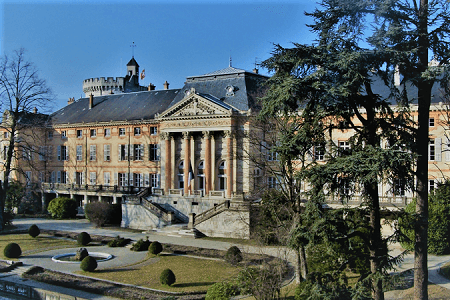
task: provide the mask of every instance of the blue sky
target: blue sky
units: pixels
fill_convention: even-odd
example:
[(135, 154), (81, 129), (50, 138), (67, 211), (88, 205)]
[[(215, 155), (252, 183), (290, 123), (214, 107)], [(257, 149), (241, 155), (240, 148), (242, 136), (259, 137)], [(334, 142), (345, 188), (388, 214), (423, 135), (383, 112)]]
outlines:
[(200, 75), (227, 67), (231, 55), (233, 67), (252, 70), (256, 62), (269, 58), (275, 42), (288, 47), (291, 42), (312, 43), (313, 36), (305, 25), (312, 21), (304, 16), (305, 11), (311, 12), (315, 6), (315, 1), (304, 0), (292, 1), (232, 1), (143, 1), (133, 2), (115, 1), (14, 1), (0, 0), (1, 32), (1, 54), (8, 54), (21, 47), (27, 50), (27, 58), (37, 66), (42, 77), (55, 94), (55, 110), (65, 106), (69, 97), (82, 98), (82, 83), (84, 79), (99, 77), (117, 77), (126, 75), (126, 64), (132, 56), (131, 43), (135, 43), (134, 56), (141, 69), (145, 69), (146, 76), (141, 85), (152, 83), (160, 90), (167, 79), (171, 88), (181, 88), (187, 76)]

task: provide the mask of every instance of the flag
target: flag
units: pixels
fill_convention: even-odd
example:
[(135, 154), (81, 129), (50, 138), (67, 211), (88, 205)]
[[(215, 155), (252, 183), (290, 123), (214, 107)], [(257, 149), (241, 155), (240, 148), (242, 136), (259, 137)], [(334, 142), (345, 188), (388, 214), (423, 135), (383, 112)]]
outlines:
[(191, 185), (191, 180), (195, 179), (194, 178), (194, 173), (192, 167), (191, 163), (190, 165), (189, 163), (189, 168), (188, 181), (188, 185), (189, 189)]
[(143, 69), (140, 75), (140, 79), (143, 80), (145, 77), (145, 69)]

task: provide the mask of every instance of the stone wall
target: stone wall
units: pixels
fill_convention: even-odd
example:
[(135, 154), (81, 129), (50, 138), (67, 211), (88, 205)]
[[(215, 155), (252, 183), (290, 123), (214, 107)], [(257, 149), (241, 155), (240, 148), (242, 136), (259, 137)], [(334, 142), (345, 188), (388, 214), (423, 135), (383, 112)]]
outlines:
[(167, 224), (163, 220), (159, 218), (142, 206), (138, 204), (122, 204), (122, 218), (121, 227), (145, 230), (149, 230), (162, 227)]
[(243, 211), (229, 210), (221, 213), (195, 226), (196, 229), (202, 233), (210, 237), (216, 237), (237, 238), (250, 239), (250, 230), (249, 225), (250, 219), (250, 215), (249, 211)]

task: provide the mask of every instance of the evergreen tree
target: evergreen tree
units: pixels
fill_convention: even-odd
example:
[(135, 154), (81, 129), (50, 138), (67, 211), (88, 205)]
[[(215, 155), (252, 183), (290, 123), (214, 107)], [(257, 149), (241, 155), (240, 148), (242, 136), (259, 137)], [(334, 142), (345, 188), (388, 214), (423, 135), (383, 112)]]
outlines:
[[(277, 45), (271, 58), (262, 64), (276, 74), (270, 79), (270, 89), (278, 92), (265, 98), (265, 105), (281, 108), (288, 107), (287, 111), (278, 108), (277, 113), (293, 112), (301, 108), (304, 115), (320, 117), (328, 133), (329, 149), (327, 164), (314, 167), (309, 175), (312, 184), (319, 188), (327, 187), (327, 191), (340, 190), (345, 194), (360, 193), (367, 204), (370, 228), (368, 244), (369, 248), (374, 298), (383, 299), (379, 274), (390, 265), (381, 235), (378, 185), (381, 179), (388, 181), (395, 187), (412, 186), (412, 174), (416, 179), (418, 221), (416, 225), (416, 272), (415, 277), (416, 299), (427, 299), (426, 229), (427, 225), (427, 187), (428, 117), (431, 98), (431, 87), (438, 82), (447, 82), (446, 66), (449, 53), (448, 41), (449, 27), (448, 3), (436, 1), (377, 1), (323, 0), (320, 8), (309, 14), (316, 21), (309, 27), (319, 36), (313, 45), (294, 44), (294, 48), (285, 48)], [(333, 140), (332, 132), (340, 127), (344, 130), (350, 129), (354, 132), (344, 152)], [(411, 124), (408, 109), (412, 99), (417, 99), (419, 115), (417, 124)], [(410, 156), (404, 149), (412, 149), (416, 156), (416, 170), (414, 175)], [(436, 64), (429, 65), (428, 50), (433, 53)], [(398, 71), (402, 76), (400, 82), (395, 81)], [(381, 142), (389, 146), (381, 148)]]

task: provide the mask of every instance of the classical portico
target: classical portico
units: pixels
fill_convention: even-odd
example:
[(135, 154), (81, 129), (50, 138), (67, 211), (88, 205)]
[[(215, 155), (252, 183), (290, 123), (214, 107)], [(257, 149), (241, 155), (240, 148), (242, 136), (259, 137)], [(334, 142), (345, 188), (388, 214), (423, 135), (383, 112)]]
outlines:
[(237, 111), (225, 103), (198, 94), (192, 88), (186, 95), (184, 99), (157, 117), (161, 125), (161, 147), (163, 147), (165, 161), (161, 163), (162, 186), (166, 195), (175, 194), (186, 196), (200, 196), (207, 197), (213, 195), (222, 195), (226, 198), (231, 198), (235, 189), (235, 184), (233, 183), (234, 149), (236, 145), (236, 127), (234, 118), (238, 115)]

